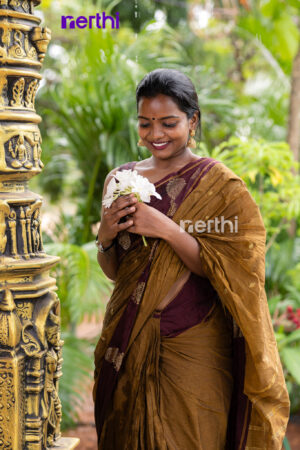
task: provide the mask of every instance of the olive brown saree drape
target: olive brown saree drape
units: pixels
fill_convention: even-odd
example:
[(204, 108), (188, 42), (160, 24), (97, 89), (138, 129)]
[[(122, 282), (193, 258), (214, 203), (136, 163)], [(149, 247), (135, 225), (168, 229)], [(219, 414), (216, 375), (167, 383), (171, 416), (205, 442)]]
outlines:
[[(98, 441), (98, 449), (133, 450), (199, 450), (281, 449), (289, 414), (289, 400), (269, 313), (264, 286), (265, 231), (259, 210), (246, 188), (244, 182), (221, 163), (209, 158), (199, 158), (154, 184), (164, 200), (152, 199), (150, 205), (158, 209), (178, 223), (182, 220), (186, 221), (186, 229), (197, 241), (206, 279), (190, 272), (166, 241), (147, 237), (148, 246), (144, 247), (141, 236), (124, 231), (119, 233), (117, 247), (120, 263), (114, 289), (106, 310), (102, 332), (95, 351), (95, 383), (93, 393)], [(157, 311), (158, 306), (168, 294), (171, 300), (162, 311)], [(170, 295), (175, 285), (186, 274), (184, 283), (174, 295)], [(135, 163), (121, 166), (122, 171), (133, 167)], [(203, 231), (203, 222), (207, 229)]]

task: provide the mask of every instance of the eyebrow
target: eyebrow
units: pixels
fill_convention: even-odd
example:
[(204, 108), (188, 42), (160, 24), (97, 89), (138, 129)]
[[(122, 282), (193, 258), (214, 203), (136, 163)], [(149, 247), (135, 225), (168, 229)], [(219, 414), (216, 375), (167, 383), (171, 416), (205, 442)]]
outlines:
[[(162, 117), (157, 120), (163, 120), (171, 118), (181, 118), (178, 116), (174, 115), (170, 115), (168, 116)], [(138, 118), (144, 119), (146, 120), (150, 120), (149, 118), (139, 115)]]

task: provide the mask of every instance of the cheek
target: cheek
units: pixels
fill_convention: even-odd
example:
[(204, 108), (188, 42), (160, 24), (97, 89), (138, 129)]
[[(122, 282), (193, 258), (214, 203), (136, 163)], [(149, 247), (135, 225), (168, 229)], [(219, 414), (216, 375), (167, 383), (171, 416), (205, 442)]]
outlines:
[(146, 135), (148, 128), (146, 128), (138, 127), (138, 134), (141, 136)]
[(181, 139), (185, 140), (188, 136), (189, 132), (188, 127), (187, 129), (186, 125), (178, 125), (176, 128), (176, 130), (173, 130), (173, 134), (177, 139)]

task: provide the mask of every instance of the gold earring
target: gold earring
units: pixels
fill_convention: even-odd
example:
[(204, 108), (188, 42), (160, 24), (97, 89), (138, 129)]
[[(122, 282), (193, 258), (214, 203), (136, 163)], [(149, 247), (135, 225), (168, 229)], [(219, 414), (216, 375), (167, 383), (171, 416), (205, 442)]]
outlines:
[(141, 137), (137, 143), (138, 146), (143, 146), (143, 144), (141, 139)]
[(190, 137), (187, 143), (187, 146), (191, 148), (196, 148), (196, 142), (194, 138), (193, 138), (195, 135), (195, 130), (191, 130), (190, 133)]

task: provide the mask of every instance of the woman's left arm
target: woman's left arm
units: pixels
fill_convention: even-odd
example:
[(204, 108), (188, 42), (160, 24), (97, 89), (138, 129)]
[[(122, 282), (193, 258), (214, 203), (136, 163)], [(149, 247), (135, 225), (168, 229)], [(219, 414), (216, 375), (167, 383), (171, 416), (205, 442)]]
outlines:
[(162, 234), (161, 238), (165, 240), (173, 249), (189, 270), (202, 277), (206, 277), (203, 270), (201, 266), (202, 262), (200, 256), (200, 246), (197, 240), (172, 220), (166, 216), (166, 222), (161, 234)]
[(151, 206), (137, 201), (136, 206), (136, 211), (130, 215), (133, 219), (133, 225), (127, 228), (127, 231), (147, 236), (160, 238), (164, 240), (168, 243), (190, 271), (202, 277), (206, 277), (201, 267), (202, 263), (200, 256), (200, 246), (197, 240), (167, 216)]

